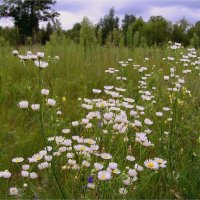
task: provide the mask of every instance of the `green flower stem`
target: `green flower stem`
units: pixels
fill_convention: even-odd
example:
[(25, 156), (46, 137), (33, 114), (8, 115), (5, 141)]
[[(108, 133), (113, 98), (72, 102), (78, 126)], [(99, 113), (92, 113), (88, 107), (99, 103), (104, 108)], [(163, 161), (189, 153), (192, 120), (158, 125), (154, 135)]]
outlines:
[[(47, 144), (45, 135), (44, 126), (44, 100), (42, 96), (40, 99), (40, 104), (41, 106), (39, 114), (40, 124), (40, 128), (42, 136), (46, 151), (47, 151)], [(51, 167), (53, 174), (53, 175), (55, 179), (62, 196), (63, 199), (66, 199), (65, 193), (63, 191), (60, 184), (58, 179), (56, 175), (54, 166), (53, 159), (51, 161)], [(38, 79), (39, 87), (39, 91), (41, 91), (42, 87), (43, 73), (41, 73), (41, 70), (39, 66), (38, 78), (39, 80)]]

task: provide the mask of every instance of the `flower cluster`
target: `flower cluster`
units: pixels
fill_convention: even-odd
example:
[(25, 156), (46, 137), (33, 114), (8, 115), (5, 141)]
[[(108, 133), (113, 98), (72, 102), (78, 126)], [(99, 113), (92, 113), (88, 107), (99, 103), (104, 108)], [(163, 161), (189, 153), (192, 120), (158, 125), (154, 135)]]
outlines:
[[(156, 171), (163, 170), (171, 160), (166, 160), (160, 155), (170, 155), (164, 151), (171, 151), (166, 144), (174, 139), (172, 132), (169, 128), (173, 123), (173, 110), (176, 102), (180, 103), (177, 94), (185, 96), (190, 96), (191, 92), (185, 88), (186, 77), (192, 70), (191, 65), (196, 71), (200, 62), (197, 58), (195, 49), (188, 49), (186, 54), (180, 54), (180, 58), (176, 58), (170, 55), (165, 60), (167, 68), (167, 73), (161, 76), (161, 81), (164, 86), (165, 91), (164, 93), (166, 100), (158, 105), (156, 102), (160, 100), (159, 83), (156, 84), (155, 65), (149, 66), (150, 58), (144, 57), (144, 65), (135, 64), (133, 58), (128, 58), (127, 60), (119, 62), (117, 68), (110, 67), (104, 72), (109, 76), (115, 77), (112, 84), (106, 84), (101, 88), (92, 88), (94, 98), (79, 98), (80, 106), (84, 111), (80, 114), (81, 118), (71, 121), (60, 129), (59, 133), (53, 134), (45, 139), (44, 148), (27, 158), (17, 157), (12, 159), (12, 163), (22, 164), (20, 174), (25, 179), (32, 181), (41, 177), (45, 171), (52, 167), (53, 161), (55, 161), (59, 171), (59, 175), (66, 184), (66, 185), (71, 183), (64, 177), (74, 175), (74, 179), (79, 179), (78, 183), (87, 188), (87, 191), (94, 190), (103, 192), (102, 184), (112, 184), (117, 182), (118, 188), (114, 188), (122, 195), (127, 195), (130, 189), (140, 178), (140, 174), (144, 171), (148, 171), (153, 174)], [(37, 68), (46, 68), (49, 64), (43, 60), (45, 53), (39, 52), (34, 56), (30, 51), (25, 55), (19, 55), (17, 51), (13, 51), (13, 55), (18, 56), (21, 60), (33, 59)], [(44, 109), (43, 105), (38, 103), (33, 103), (23, 100), (18, 103), (19, 108), (26, 110), (30, 107), (34, 111), (40, 111)], [(41, 96), (45, 101), (46, 108), (57, 107), (56, 100), (49, 98), (50, 90), (41, 88)], [(138, 85), (136, 85), (135, 90), (130, 92), (127, 83), (131, 81), (129, 75), (126, 70), (133, 70), (137, 77)], [(8, 170), (0, 172), (0, 177), (5, 178), (10, 178), (11, 174)], [(9, 191), (11, 195), (19, 195), (19, 190), (15, 187), (11, 187)], [(180, 49), (182, 44), (176, 43), (170, 46), (171, 51)], [(173, 62), (178, 62), (182, 67), (178, 68)], [(63, 111), (59, 110), (56, 115), (61, 115)], [(159, 151), (154, 151), (157, 144)], [(157, 154), (152, 156), (153, 153)]]

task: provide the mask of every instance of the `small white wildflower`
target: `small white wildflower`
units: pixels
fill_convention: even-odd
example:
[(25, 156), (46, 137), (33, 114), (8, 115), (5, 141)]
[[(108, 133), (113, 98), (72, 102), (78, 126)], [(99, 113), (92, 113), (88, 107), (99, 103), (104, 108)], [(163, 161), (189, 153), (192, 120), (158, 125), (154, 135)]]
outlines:
[(48, 95), (49, 94), (49, 90), (47, 89), (41, 89), (41, 94), (44, 95)]
[(87, 187), (91, 189), (95, 189), (95, 184), (93, 183), (89, 183), (88, 182)]
[(88, 168), (90, 165), (90, 163), (89, 162), (84, 160), (83, 162), (82, 160), (82, 164), (83, 166)]
[(30, 166), (31, 165), (26, 164), (28, 165), (22, 165), (22, 169), (26, 171), (27, 170), (29, 170)]
[(103, 153), (102, 152), (101, 157), (106, 160), (108, 159), (111, 159), (112, 157), (112, 155), (108, 153)]
[(40, 58), (44, 58), (44, 52), (37, 52), (37, 57)]
[(88, 123), (85, 127), (87, 129), (93, 128), (92, 127), (92, 123)]
[(40, 104), (32, 104), (31, 106), (32, 110), (36, 111), (40, 109)]
[(126, 185), (131, 185), (132, 183), (132, 181), (130, 177), (129, 177), (126, 179), (122, 180), (122, 182)]
[(94, 163), (94, 165), (95, 169), (99, 170), (103, 169), (104, 166), (102, 164), (98, 163)]
[(131, 176), (132, 177), (137, 176), (137, 171), (134, 169), (129, 169), (128, 173), (130, 177)]
[(17, 158), (13, 158), (12, 161), (12, 162), (17, 163), (23, 162), (24, 160), (24, 158), (20, 157), (15, 157)]
[(158, 163), (159, 167), (164, 168), (166, 167), (167, 161), (161, 158), (155, 158), (154, 160)]
[(64, 129), (63, 128), (62, 133), (66, 134), (70, 133), (70, 129)]
[(50, 155), (45, 155), (44, 159), (48, 162), (50, 162), (52, 160), (52, 156)]
[(27, 171), (21, 171), (22, 178), (23, 177), (28, 177), (29, 176), (29, 172)]
[(148, 168), (155, 170), (157, 170), (159, 167), (158, 163), (154, 160), (150, 159), (148, 161), (147, 159), (144, 163), (144, 165)]
[(135, 160), (135, 157), (128, 155), (126, 156), (126, 160), (128, 160), (132, 162)]
[(20, 53), (16, 50), (13, 50), (12, 53), (12, 55), (16, 56)]
[(9, 188), (9, 194), (13, 196), (17, 196), (19, 193), (18, 189), (16, 187), (13, 187)]
[(38, 176), (37, 173), (33, 172), (31, 174), (30, 172), (30, 177), (31, 179), (35, 179), (39, 177)]
[(72, 153), (67, 153), (66, 157), (70, 159), (74, 157), (74, 154)]
[(164, 80), (167, 80), (165, 81), (169, 80), (169, 76), (164, 76)]
[(8, 178), (12, 177), (11, 176), (11, 174), (8, 170), (4, 170), (6, 171), (2, 172), (2, 177), (7, 179)]
[(62, 112), (61, 111), (57, 111), (56, 114), (58, 115), (62, 115)]
[(143, 169), (143, 167), (137, 164), (135, 164), (134, 167), (137, 171), (142, 171)]
[(119, 193), (122, 195), (126, 195), (128, 192), (126, 188), (119, 188)]
[(161, 112), (156, 112), (156, 116), (162, 117), (163, 115), (163, 113)]
[(79, 122), (77, 121), (73, 121), (72, 124), (73, 127), (75, 127), (79, 125)]
[(150, 119), (146, 118), (145, 118), (144, 122), (148, 125), (152, 125), (153, 123)]
[(28, 186), (27, 182), (26, 184), (25, 182), (23, 185), (24, 188), (27, 188)]
[(109, 163), (109, 165), (110, 169), (114, 170), (117, 169), (118, 164), (114, 162), (113, 162)]
[(38, 60), (40, 61), (36, 60), (34, 62), (36, 66), (37, 67), (42, 68), (46, 68), (48, 65), (48, 63), (43, 61)]
[(110, 172), (108, 171), (99, 171), (98, 174), (98, 179), (103, 181), (108, 180), (110, 180), (112, 177)]
[(48, 105), (53, 107), (54, 106), (56, 105), (56, 101), (53, 99), (48, 99), (47, 102)]
[(101, 90), (97, 89), (93, 89), (92, 92), (95, 93), (100, 94), (101, 92)]
[(29, 101), (20, 101), (18, 104), (19, 108), (24, 109), (28, 108), (29, 103), (27, 102)]
[(42, 162), (44, 163), (40, 163), (38, 166), (39, 169), (41, 170), (49, 167), (49, 163), (47, 162)]

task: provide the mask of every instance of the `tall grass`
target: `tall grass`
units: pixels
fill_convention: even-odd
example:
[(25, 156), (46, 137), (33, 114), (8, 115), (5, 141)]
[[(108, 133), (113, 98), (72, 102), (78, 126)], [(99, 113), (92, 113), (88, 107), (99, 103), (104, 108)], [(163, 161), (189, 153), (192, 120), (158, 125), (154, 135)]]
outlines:
[[(187, 89), (191, 91), (191, 98), (183, 92), (175, 95), (166, 92), (168, 86), (163, 79), (163, 75), (169, 74), (169, 68), (175, 66), (180, 73), (184, 66), (179, 63), (164, 61), (163, 58), (170, 55), (179, 58), (181, 51), (186, 52), (186, 48), (175, 52), (165, 48), (138, 48), (131, 50), (124, 48), (120, 48), (112, 47), (108, 48), (96, 46), (85, 55), (83, 47), (73, 44), (65, 40), (56, 42), (54, 41), (49, 43), (45, 46), (22, 47), (18, 50), (24, 54), (28, 49), (33, 52), (44, 51), (46, 55), (53, 56), (57, 55), (61, 58), (58, 63), (49, 65), (48, 70), (44, 75), (44, 79), (43, 88), (49, 88), (51, 93), (51, 97), (57, 99), (58, 105), (58, 109), (61, 109), (64, 117), (59, 123), (58, 127), (63, 127), (72, 121), (83, 118), (85, 114), (80, 106), (79, 97), (93, 98), (97, 97), (92, 92), (93, 88), (103, 88), (103, 86), (117, 84), (116, 79), (105, 74), (105, 70), (110, 67), (119, 67), (118, 62), (129, 58), (133, 58), (133, 63), (143, 66), (148, 65), (153, 69), (154, 73), (149, 80), (148, 90), (153, 86), (156, 86), (155, 99), (156, 103), (153, 107), (147, 103), (147, 113), (154, 122), (154, 132), (150, 139), (154, 141), (155, 147), (148, 150), (139, 149), (137, 145), (131, 143), (124, 148), (123, 138), (116, 139), (108, 138), (106, 142), (109, 150), (116, 153), (116, 161), (120, 162), (130, 146), (136, 157), (142, 160), (148, 156), (153, 156), (155, 153), (164, 158), (168, 161), (167, 168), (157, 172), (146, 171), (140, 175), (139, 181), (132, 186), (126, 197), (119, 196), (112, 187), (117, 187), (121, 184), (117, 182), (112, 186), (106, 183), (99, 186), (104, 192), (93, 191), (87, 196), (82, 186), (80, 188), (81, 180), (75, 176), (73, 172), (62, 178), (61, 182), (65, 179), (65, 185), (62, 185), (68, 198), (124, 198), (147, 199), (175, 198), (178, 199), (185, 198), (189, 199), (200, 198), (200, 136), (199, 132), (200, 128), (200, 90), (199, 71), (194, 69), (190, 75), (185, 77)], [(16, 169), (16, 165), (11, 163), (12, 158), (18, 155), (26, 158), (42, 149), (44, 145), (39, 134), (35, 116), (31, 113), (26, 114), (18, 109), (17, 104), (19, 101), (28, 98), (35, 102), (39, 97), (37, 89), (37, 78), (35, 77), (34, 64), (30, 62), (24, 67), (29, 69), (24, 69), (22, 64), (13, 56), (11, 56), (12, 48), (8, 47), (0, 49), (0, 171), (8, 168), (11, 171)], [(58, 189), (55, 185), (55, 181), (52, 177), (52, 182), (49, 182), (48, 174), (45, 174), (44, 179), (40, 180), (29, 188), (34, 188), (34, 192), (30, 191), (28, 195), (21, 198), (32, 198), (36, 190), (39, 198), (61, 198)], [(138, 104), (142, 103), (138, 91), (138, 82), (141, 77), (132, 67), (128, 67), (121, 72), (129, 80), (125, 86), (127, 90), (125, 96), (134, 98)], [(161, 110), (163, 106), (172, 106), (171, 114), (168, 117), (172, 116), (172, 122), (167, 124), (166, 119), (157, 119), (152, 113)], [(0, 199), (8, 198), (8, 189), (9, 181), (5, 181), (0, 178)], [(23, 185), (23, 181), (19, 178), (19, 174), (16, 174), (15, 181), (15, 185)], [(52, 126), (46, 132), (47, 136), (52, 136)], [(170, 131), (168, 135), (163, 134), (166, 130)], [(145, 57), (149, 58), (148, 62), (143, 61)], [(118, 149), (124, 149), (124, 152), (119, 152)], [(52, 119), (48, 120), (53, 124)]]

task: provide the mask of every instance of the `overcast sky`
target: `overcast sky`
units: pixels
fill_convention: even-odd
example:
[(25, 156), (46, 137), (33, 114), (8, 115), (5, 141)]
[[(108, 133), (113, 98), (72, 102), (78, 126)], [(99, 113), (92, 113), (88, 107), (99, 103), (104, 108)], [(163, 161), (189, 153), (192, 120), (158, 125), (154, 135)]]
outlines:
[[(72, 28), (73, 24), (77, 22), (81, 22), (84, 16), (88, 16), (93, 23), (97, 23), (100, 19), (102, 17), (107, 14), (110, 8), (113, 7), (115, 8), (116, 14), (121, 20), (125, 14), (132, 14), (138, 16), (136, 17), (142, 16), (146, 22), (150, 16), (161, 15), (170, 21), (175, 22), (184, 17), (191, 23), (195, 23), (196, 21), (200, 20), (200, 0), (57, 0), (57, 2), (53, 9), (57, 10), (60, 14), (59, 18), (61, 22), (63, 29), (68, 29)], [(0, 21), (0, 26), (12, 25), (12, 21), (4, 19)]]

